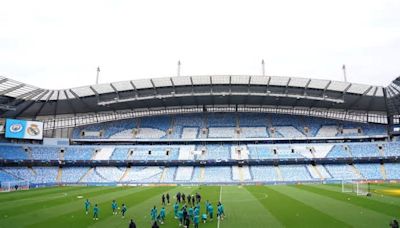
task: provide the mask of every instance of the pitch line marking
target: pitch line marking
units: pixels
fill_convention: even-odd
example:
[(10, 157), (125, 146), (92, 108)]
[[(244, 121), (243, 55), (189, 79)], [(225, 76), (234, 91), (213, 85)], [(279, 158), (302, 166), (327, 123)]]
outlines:
[[(222, 196), (222, 186), (220, 186), (220, 193), (219, 198), (219, 202), (221, 202)], [(220, 226), (220, 218), (219, 220), (217, 216), (217, 221), (218, 219), (217, 224), (217, 228), (221, 227)]]

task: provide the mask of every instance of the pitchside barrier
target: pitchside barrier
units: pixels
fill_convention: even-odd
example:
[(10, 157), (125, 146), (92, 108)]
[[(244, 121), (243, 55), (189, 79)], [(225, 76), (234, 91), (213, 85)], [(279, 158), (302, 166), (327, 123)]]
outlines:
[(251, 185), (280, 185), (323, 184), (332, 184), (341, 185), (342, 192), (353, 192), (358, 194), (356, 195), (366, 195), (371, 192), (370, 189), (370, 183), (400, 183), (400, 180), (362, 180), (339, 180), (335, 180), (305, 181), (284, 181), (262, 182), (258, 181), (230, 182), (161, 182), (89, 182), (85, 183), (75, 182), (62, 182), (40, 183), (31, 183), (26, 181), (8, 182), (2, 182), (0, 191), (13, 191), (12, 187), (19, 183), (18, 190), (24, 190), (32, 188), (50, 187), (59, 186), (203, 186), (201, 185), (208, 186), (228, 186)]
[(25, 190), (29, 190), (30, 186), (29, 182), (27, 181), (8, 181), (6, 182), (1, 182), (1, 187), (0, 192), (7, 192), (14, 191)]

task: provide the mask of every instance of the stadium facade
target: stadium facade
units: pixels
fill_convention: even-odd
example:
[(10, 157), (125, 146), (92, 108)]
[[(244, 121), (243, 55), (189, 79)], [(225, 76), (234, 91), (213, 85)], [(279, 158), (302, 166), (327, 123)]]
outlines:
[[(120, 184), (231, 184), (322, 182), (336, 182), (346, 180), (379, 181), (395, 181), (400, 179), (400, 145), (398, 141), (400, 108), (400, 77), (386, 87), (335, 81), (291, 77), (243, 76), (190, 76), (157, 78), (109, 83), (59, 90), (48, 90), (29, 85), (0, 76), (0, 110), (3, 119), (19, 119), (43, 122), (44, 140), (11, 139), (2, 136), (0, 147), (0, 182), (5, 183), (16, 181), (26, 181), (34, 185), (77, 184), (115, 185)], [(11, 126), (4, 125), (6, 130)]]

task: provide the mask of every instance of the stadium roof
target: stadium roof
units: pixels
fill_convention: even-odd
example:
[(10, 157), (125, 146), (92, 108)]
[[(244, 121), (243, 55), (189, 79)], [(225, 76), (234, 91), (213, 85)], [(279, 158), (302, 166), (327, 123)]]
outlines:
[(226, 75), (215, 75), (213, 76), (191, 76), (169, 77), (124, 81), (92, 85), (60, 90), (45, 89), (23, 83), (4, 77), (0, 77), (0, 108), (3, 116), (10, 117), (34, 117), (38, 116), (83, 113), (141, 108), (191, 105), (238, 104), (261, 105), (293, 106), (327, 108), (334, 108), (346, 110), (352, 110), (386, 112), (385, 97), (385, 88), (378, 86), (344, 82), (340, 81), (276, 76)]
[(388, 103), (387, 101), (388, 107), (388, 112), (389, 112), (393, 115), (400, 115), (400, 77), (397, 77), (386, 89), (387, 97)]

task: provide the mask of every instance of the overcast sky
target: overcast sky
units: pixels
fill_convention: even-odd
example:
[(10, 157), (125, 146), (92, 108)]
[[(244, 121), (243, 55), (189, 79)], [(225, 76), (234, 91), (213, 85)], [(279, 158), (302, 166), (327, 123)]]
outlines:
[(0, 0), (0, 75), (44, 88), (56, 89), (82, 86), (94, 83), (98, 64), (101, 68), (100, 83), (152, 77), (174, 76), (177, 72), (177, 61), (182, 60), (182, 75), (261, 74), (261, 60), (265, 58), (267, 75), (305, 77), (343, 80), (341, 64), (346, 64), (350, 82), (362, 83), (387, 86), (400, 73), (400, 0), (337, 0), (333, 1), (309, 0), (244, 1), (226, 0), (203, 0), (199, 1), (183, 0), (105, 1), (70, 0), (60, 1), (48, 0), (22, 1)]

